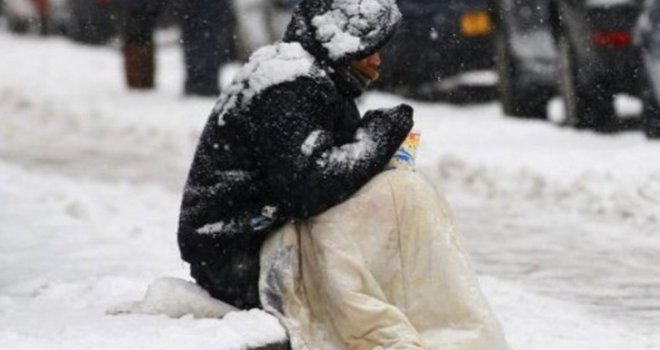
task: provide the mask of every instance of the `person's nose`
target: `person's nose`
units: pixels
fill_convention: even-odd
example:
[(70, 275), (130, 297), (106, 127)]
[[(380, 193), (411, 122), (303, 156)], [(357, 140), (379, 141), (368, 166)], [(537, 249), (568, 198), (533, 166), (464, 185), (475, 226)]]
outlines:
[(367, 61), (370, 66), (373, 66), (378, 67), (381, 63), (381, 58), (379, 53), (376, 53), (370, 56), (369, 57)]

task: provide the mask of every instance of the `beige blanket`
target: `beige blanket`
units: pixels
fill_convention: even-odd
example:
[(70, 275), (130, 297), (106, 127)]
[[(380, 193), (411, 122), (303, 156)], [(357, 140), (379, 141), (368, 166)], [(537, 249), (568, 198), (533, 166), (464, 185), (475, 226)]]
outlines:
[(394, 170), (384, 172), (373, 179), (349, 200), (307, 221), (291, 223), (274, 233), (263, 246), (261, 257), (262, 270), (260, 284), (261, 299), (265, 309), (276, 316), (287, 329), (293, 350), (323, 350), (416, 349), (453, 350), (504, 350), (508, 347), (498, 324), (480, 291), (477, 280), (462, 246), (461, 237), (456, 231), (449, 208), (440, 195), (419, 174), (409, 171)]

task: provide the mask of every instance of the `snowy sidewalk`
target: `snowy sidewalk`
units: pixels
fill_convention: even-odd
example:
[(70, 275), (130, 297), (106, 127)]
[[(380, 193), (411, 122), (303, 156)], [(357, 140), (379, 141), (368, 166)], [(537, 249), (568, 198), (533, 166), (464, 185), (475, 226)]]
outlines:
[[(159, 90), (147, 93), (130, 93), (122, 87), (119, 53), (109, 48), (85, 48), (60, 40), (23, 39), (0, 33), (0, 188), (0, 265), (7, 267), (0, 272), (0, 344), (13, 349), (197, 349), (232, 350), (281, 338), (283, 334), (267, 315), (256, 311), (233, 313), (225, 319), (170, 318), (160, 315), (106, 315), (106, 311), (120, 304), (141, 299), (150, 283), (164, 276), (187, 278), (187, 268), (178, 258), (175, 233), (180, 191), (199, 132), (214, 100), (181, 98), (181, 61), (178, 47), (163, 48), (159, 53)], [(495, 104), (468, 107), (415, 103), (417, 128), (423, 132), (419, 168), (447, 191), (487, 294), (515, 350), (660, 349), (659, 265), (660, 247), (660, 143), (647, 142), (638, 133), (604, 136), (558, 128), (547, 123), (505, 119)], [(390, 106), (402, 102), (397, 97), (371, 93), (362, 107)]]

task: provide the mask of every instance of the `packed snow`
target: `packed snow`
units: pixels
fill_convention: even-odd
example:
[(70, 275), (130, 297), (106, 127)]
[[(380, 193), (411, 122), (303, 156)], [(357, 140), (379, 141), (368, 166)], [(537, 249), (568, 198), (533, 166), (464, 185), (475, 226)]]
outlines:
[[(129, 92), (123, 85), (119, 50), (78, 46), (62, 39), (23, 38), (0, 33), (0, 83), (0, 225), (0, 291), (0, 344), (6, 349), (242, 349), (284, 339), (284, 331), (272, 317), (260, 311), (230, 311), (189, 282), (187, 267), (179, 258), (175, 232), (182, 188), (198, 137), (215, 99), (182, 97), (182, 60), (179, 45), (161, 45), (158, 52), (158, 88), (152, 92)], [(579, 350), (660, 349), (660, 168), (660, 142), (647, 141), (638, 130), (608, 135), (562, 128), (547, 122), (504, 118), (497, 102), (466, 106), (408, 101), (383, 93), (370, 93), (361, 100), (361, 110), (390, 107), (406, 101), (415, 107), (416, 130), (422, 131), (417, 168), (448, 195), (486, 295), (501, 321), (513, 349), (528, 350), (564, 349)], [(229, 81), (235, 67), (226, 67), (222, 80)]]
[(220, 318), (231, 312), (238, 311), (236, 308), (210, 296), (208, 292), (196, 284), (185, 280), (169, 277), (164, 277), (156, 280), (150, 284), (143, 299), (141, 300), (118, 305), (109, 309), (107, 313), (116, 315), (130, 313), (156, 315), (162, 314), (174, 318), (179, 318), (188, 315), (198, 318)]

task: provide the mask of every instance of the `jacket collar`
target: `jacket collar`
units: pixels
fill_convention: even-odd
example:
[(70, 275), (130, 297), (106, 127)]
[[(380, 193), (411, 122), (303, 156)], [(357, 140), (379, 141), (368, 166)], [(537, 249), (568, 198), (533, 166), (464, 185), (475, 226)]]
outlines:
[(352, 98), (356, 98), (365, 92), (371, 82), (371, 80), (356, 72), (349, 66), (339, 66), (341, 67), (329, 68), (330, 74), (335, 84), (342, 94)]

